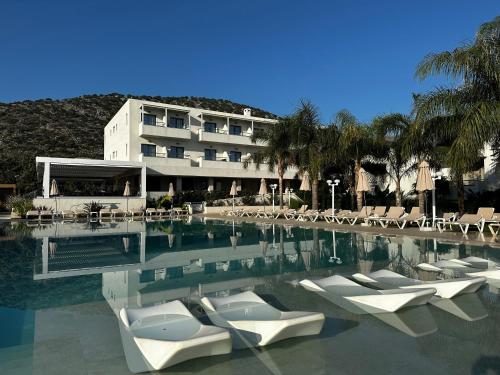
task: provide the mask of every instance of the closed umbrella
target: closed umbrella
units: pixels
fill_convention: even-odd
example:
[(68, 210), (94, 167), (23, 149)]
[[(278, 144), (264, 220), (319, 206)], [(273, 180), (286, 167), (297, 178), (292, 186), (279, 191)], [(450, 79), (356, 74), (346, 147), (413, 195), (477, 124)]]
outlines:
[[(311, 189), (310, 183), (309, 174), (306, 170), (303, 174), (301, 184), (299, 188), (299, 190), (304, 191), (310, 191)], [(305, 198), (305, 192), (304, 194), (304, 200)]]
[(234, 212), (235, 201), (235, 197), (237, 194), (237, 186), (236, 181), (233, 181), (231, 186), (230, 193), (230, 194), (233, 198), (233, 210)]
[(366, 171), (362, 168), (360, 168), (358, 174), (358, 180), (356, 188), (356, 192), (359, 193), (363, 193), (364, 206), (365, 204), (366, 206), (366, 199), (365, 195), (366, 191), (370, 191), (371, 190), (370, 185), (368, 179), (368, 175)]
[(129, 251), (130, 245), (130, 241), (128, 237), (122, 237), (123, 247), (124, 245), (124, 250), (127, 254)]
[(128, 212), (128, 198), (131, 194), (130, 183), (127, 179), (125, 186), (125, 188), (123, 194), (126, 198), (126, 211)]
[[(429, 165), (426, 161), (422, 161), (418, 166), (418, 170), (416, 184), (416, 190), (419, 192), (424, 192), (428, 190), (434, 190), (434, 181), (433, 181)], [(427, 196), (424, 197), (427, 198)]]
[(54, 196), (55, 201), (56, 211), (57, 213), (57, 200), (56, 196), (60, 195), (59, 194), (58, 186), (56, 180), (54, 179), (52, 179), (49, 195)]
[(268, 194), (266, 182), (264, 178), (262, 178), (261, 181), (259, 190), (258, 194), (261, 195), (263, 201), (264, 207), (264, 211), (265, 209), (265, 200), (264, 196)]
[(299, 188), (299, 190), (304, 191), (310, 191), (311, 189), (309, 175), (309, 174), (307, 171), (303, 173), (301, 184)]
[(167, 235), (169, 246), (169, 248), (172, 248), (173, 247), (175, 242), (174, 243), (175, 239), (175, 235), (176, 234), (171, 233), (167, 234)]
[(174, 186), (173, 188), (173, 183), (170, 183), (169, 186), (168, 194), (170, 197), (174, 197), (175, 195)]

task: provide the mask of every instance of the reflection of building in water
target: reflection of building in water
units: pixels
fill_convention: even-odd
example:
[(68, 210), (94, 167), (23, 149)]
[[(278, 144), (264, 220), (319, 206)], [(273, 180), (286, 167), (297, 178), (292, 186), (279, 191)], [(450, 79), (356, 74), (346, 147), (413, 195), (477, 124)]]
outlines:
[(241, 242), (233, 249), (226, 232), (228, 227), (214, 228), (208, 236), (206, 231), (200, 234), (202, 241), (187, 229), (174, 233), (173, 229), (154, 230), (144, 222), (107, 223), (91, 228), (85, 223), (53, 224), (37, 229), (33, 235), (38, 241), (34, 279), (44, 279), (102, 273), (102, 294), (116, 313), (123, 306), (142, 306), (178, 298), (195, 299), (206, 293), (224, 293), (232, 289), (252, 288), (263, 281), (256, 276), (273, 273), (273, 264), (280, 258), (293, 258), (297, 254), (294, 242), (281, 243), (277, 246), (274, 236), (264, 247), (259, 245), (258, 237), (235, 232)]

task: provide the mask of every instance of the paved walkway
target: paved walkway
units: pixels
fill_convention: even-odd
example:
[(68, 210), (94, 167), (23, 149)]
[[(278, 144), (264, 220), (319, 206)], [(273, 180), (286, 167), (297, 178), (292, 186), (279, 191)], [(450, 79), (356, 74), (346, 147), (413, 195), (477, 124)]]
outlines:
[(352, 225), (346, 224), (334, 224), (323, 221), (315, 221), (317, 222), (305, 221), (287, 220), (283, 218), (275, 219), (264, 218), (244, 217), (225, 216), (217, 214), (205, 214), (200, 216), (217, 219), (244, 222), (250, 222), (273, 223), (284, 225), (290, 225), (310, 228), (333, 229), (341, 231), (373, 233), (388, 236), (400, 236), (402, 235), (417, 238), (437, 239), (441, 242), (465, 243), (471, 245), (481, 246), (488, 245), (494, 247), (500, 248), (500, 238), (494, 238), (486, 226), (483, 234), (476, 231), (469, 231), (468, 235), (464, 236), (460, 231), (446, 231), (442, 233), (438, 231), (429, 232), (421, 231), (416, 227), (405, 227), (403, 230), (396, 227), (383, 228), (379, 225), (369, 226), (363, 226), (359, 224)]

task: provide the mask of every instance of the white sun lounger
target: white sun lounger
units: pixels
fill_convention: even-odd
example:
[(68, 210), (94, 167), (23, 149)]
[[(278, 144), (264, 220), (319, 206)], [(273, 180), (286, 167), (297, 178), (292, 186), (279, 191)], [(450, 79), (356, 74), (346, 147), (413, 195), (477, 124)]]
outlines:
[(343, 216), (340, 219), (342, 224), (345, 219), (350, 225), (354, 225), (357, 221), (358, 220), (363, 220), (366, 222), (371, 215), (373, 208), (374, 207), (368, 206), (363, 206), (361, 210), (357, 212), (352, 212)]
[(125, 355), (129, 369), (133, 372), (139, 372), (159, 370), (190, 359), (221, 354), (231, 353), (231, 339), (228, 331), (218, 327), (202, 325), (179, 300), (151, 307), (136, 309), (121, 309), (119, 314), (120, 328)]
[(428, 282), (409, 278), (389, 270), (381, 270), (365, 275), (358, 273), (351, 276), (357, 281), (375, 288), (386, 289), (400, 288), (404, 289), (411, 288), (432, 288), (436, 289), (436, 296), (443, 298), (452, 298), (458, 295), (475, 292), (486, 282), (486, 278), (482, 277), (476, 277), (459, 279), (430, 281)]
[[(455, 225), (459, 226), (460, 229), (464, 235), (467, 234), (469, 227), (472, 225), (476, 226), (477, 230), (481, 233), (483, 233), (484, 228), (486, 220), (492, 220), (494, 213), (494, 208), (482, 207), (478, 209), (477, 214), (463, 214), (457, 221), (446, 223), (451, 227)], [(437, 221), (437, 226), (441, 233), (445, 230), (445, 225)]]
[[(443, 272), (446, 270), (451, 270), (455, 273), (471, 277), (484, 277), (487, 279), (486, 283), (494, 282), (496, 283), (500, 281), (500, 268), (493, 262), (477, 257), (470, 257), (462, 259), (443, 260), (432, 263), (421, 263), (416, 266), (424, 271), (439, 272)], [(486, 263), (489, 268), (483, 268)]]
[(427, 303), (436, 292), (435, 288), (422, 289), (417, 288), (382, 290), (375, 290), (361, 285), (342, 276), (336, 275), (329, 277), (317, 280), (304, 279), (299, 283), (306, 289), (317, 292), (343, 307), (349, 309), (343, 301), (353, 305), (366, 313), (375, 313), (394, 312), (406, 307), (420, 305)]
[(234, 344), (237, 348), (252, 346), (264, 346), (287, 338), (319, 334), (323, 326), (325, 318), (323, 313), (298, 311), (283, 312), (271, 306), (253, 292), (243, 292), (229, 297), (215, 298), (202, 297), (201, 303), (212, 323), (218, 326), (230, 329), (233, 334)]

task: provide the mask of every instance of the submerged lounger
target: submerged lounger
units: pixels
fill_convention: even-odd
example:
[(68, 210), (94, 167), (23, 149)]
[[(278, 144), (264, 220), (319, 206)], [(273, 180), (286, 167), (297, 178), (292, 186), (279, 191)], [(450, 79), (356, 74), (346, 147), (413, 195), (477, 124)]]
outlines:
[(421, 263), (416, 266), (424, 271), (439, 272), (443, 272), (446, 270), (451, 270), (457, 273), (471, 277), (484, 277), (487, 279), (486, 283), (495, 282), (500, 281), (500, 267), (496, 266), (496, 263), (482, 258), (472, 257), (461, 259), (443, 260), (432, 263)]
[(381, 270), (365, 275), (357, 273), (352, 276), (358, 282), (378, 288), (382, 289), (403, 288), (432, 288), (436, 289), (436, 296), (443, 298), (452, 298), (460, 294), (473, 293), (477, 291), (486, 281), (486, 277), (477, 277), (460, 279), (431, 281), (427, 282), (406, 277), (400, 274), (387, 270)]
[(317, 280), (304, 279), (299, 283), (306, 289), (317, 292), (345, 308), (349, 308), (341, 302), (344, 300), (352, 304), (366, 313), (371, 313), (394, 312), (406, 307), (420, 305), (427, 303), (436, 292), (436, 289), (432, 288), (421, 289), (417, 288), (381, 290), (376, 290), (368, 288), (339, 275), (329, 277)]
[(121, 336), (128, 367), (133, 372), (139, 372), (159, 370), (190, 359), (207, 356), (231, 353), (231, 339), (228, 331), (218, 327), (202, 325), (179, 300), (156, 306), (136, 309), (121, 309), (119, 314)]
[(299, 311), (291, 311), (283, 312), (271, 306), (253, 292), (244, 292), (232, 296), (219, 298), (212, 298), (202, 297), (201, 303), (212, 323), (218, 326), (230, 329), (233, 334), (235, 348), (253, 346), (264, 346), (287, 338), (319, 334), (323, 326), (325, 318), (323, 313)]

